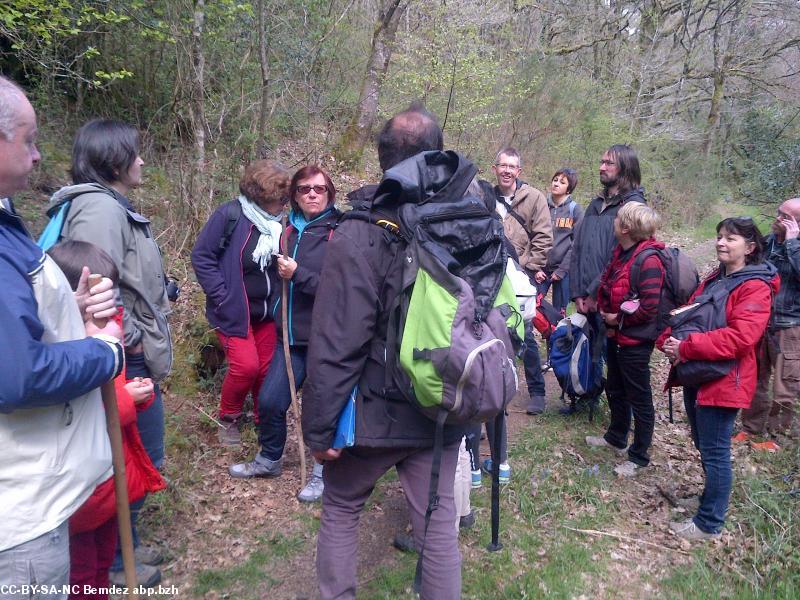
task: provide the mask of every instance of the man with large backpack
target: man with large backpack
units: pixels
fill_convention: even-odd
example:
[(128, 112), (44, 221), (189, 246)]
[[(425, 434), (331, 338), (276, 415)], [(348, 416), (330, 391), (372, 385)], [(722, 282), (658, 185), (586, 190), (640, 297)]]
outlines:
[[(396, 225), (404, 206), (396, 199), (415, 194), (420, 198), (429, 198), (462, 176), (460, 170), (425, 166), (426, 155), (457, 156), (452, 153), (418, 152), (443, 149), (442, 134), (435, 117), (420, 107), (412, 107), (388, 120), (378, 137), (378, 155), (384, 172), (397, 165), (419, 160), (419, 169), (408, 169), (409, 179), (394, 178), (396, 193), (382, 193), (384, 185), (367, 204), (368, 219), (344, 218), (330, 241), (319, 284), (307, 364), (309, 374), (304, 391), (302, 422), (305, 439), (315, 457), (327, 461), (324, 473), (325, 487), (317, 553), (317, 573), (322, 598), (355, 598), (358, 518), (378, 479), (394, 465), (407, 497), (417, 548), (425, 538), (421, 577), (421, 597), (447, 600), (461, 597), (460, 555), (458, 550), (453, 487), (459, 444), (465, 428), (446, 424), (443, 428), (438, 486), (438, 507), (431, 513), (426, 535), (425, 512), (428, 504), (437, 424), (404, 398), (387, 375), (387, 363), (396, 363), (398, 358), (389, 321), (404, 284), (402, 277), (407, 260), (406, 245), (398, 235)], [(341, 450), (332, 446), (341, 410), (357, 383), (358, 390), (355, 408), (355, 446)]]

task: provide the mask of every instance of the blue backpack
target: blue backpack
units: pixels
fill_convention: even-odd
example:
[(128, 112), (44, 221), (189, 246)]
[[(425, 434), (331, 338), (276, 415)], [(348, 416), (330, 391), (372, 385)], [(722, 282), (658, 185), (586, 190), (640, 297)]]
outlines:
[(51, 215), (50, 219), (37, 241), (37, 245), (45, 252), (59, 242), (65, 219), (69, 211), (71, 204), (71, 200), (67, 200), (60, 205)]
[(596, 343), (596, 336), (590, 327), (587, 319), (584, 315), (576, 313), (561, 320), (550, 336), (550, 365), (564, 393), (573, 401), (581, 399), (594, 400), (603, 390), (602, 361), (599, 354), (600, 350)]

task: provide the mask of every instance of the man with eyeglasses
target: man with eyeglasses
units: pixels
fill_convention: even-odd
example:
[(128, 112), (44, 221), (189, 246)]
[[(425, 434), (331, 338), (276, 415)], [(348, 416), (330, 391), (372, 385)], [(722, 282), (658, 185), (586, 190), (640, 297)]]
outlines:
[[(586, 209), (582, 220), (576, 229), (569, 270), (570, 286), (570, 297), (576, 304), (577, 311), (587, 315), (590, 325), (598, 336), (604, 337), (604, 325), (597, 311), (597, 293), (602, 273), (610, 261), (617, 242), (614, 231), (614, 222), (617, 214), (623, 205), (630, 202), (646, 203), (638, 158), (634, 150), (626, 144), (616, 144), (607, 149), (600, 160), (599, 176), (602, 187), (600, 194), (592, 200)], [(574, 410), (574, 405), (561, 411), (567, 415)]]
[[(552, 223), (546, 196), (540, 191), (520, 179), (522, 170), (520, 153), (515, 149), (508, 146), (497, 153), (492, 169), (498, 183), (494, 187), (497, 211), (502, 220), (505, 234), (516, 250), (519, 262), (533, 283), (536, 273), (544, 269), (553, 241)], [(526, 330), (525, 349), (523, 360), (530, 399), (526, 411), (529, 415), (538, 415), (544, 411), (546, 392), (538, 345), (533, 333), (532, 327), (529, 323)], [(506, 481), (510, 476), (510, 470), (502, 456), (501, 473)]]
[[(778, 270), (781, 281), (780, 289), (773, 301), (773, 311), (763, 355), (760, 360), (759, 378), (757, 388), (750, 408), (741, 412), (742, 429), (732, 440), (739, 443), (750, 442), (751, 448), (773, 452), (781, 448), (775, 439), (760, 441), (752, 439), (767, 435), (784, 436), (788, 439), (800, 437), (800, 425), (796, 422), (794, 409), (800, 389), (800, 228), (800, 197), (784, 201), (779, 207), (776, 218), (772, 225), (772, 231), (765, 239), (767, 260), (773, 263)], [(772, 379), (772, 394), (770, 398), (770, 379)]]

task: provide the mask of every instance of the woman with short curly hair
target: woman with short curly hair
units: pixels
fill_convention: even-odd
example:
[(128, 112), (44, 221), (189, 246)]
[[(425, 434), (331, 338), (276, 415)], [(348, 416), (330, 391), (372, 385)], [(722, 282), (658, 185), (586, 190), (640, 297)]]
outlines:
[(282, 229), (281, 220), (289, 186), (290, 174), (281, 164), (269, 160), (258, 160), (247, 166), (240, 180), (240, 196), (220, 206), (211, 216), (199, 235), (191, 256), (197, 278), (206, 294), (206, 313), (208, 321), (215, 330), (230, 365), (222, 385), (219, 415), (222, 427), (218, 432), (222, 445), (237, 445), (241, 443), (240, 431), (244, 402), (249, 392), (255, 401), (274, 354), (277, 340), (275, 324), (268, 300), (277, 280), (274, 256), (279, 252), (279, 241)]

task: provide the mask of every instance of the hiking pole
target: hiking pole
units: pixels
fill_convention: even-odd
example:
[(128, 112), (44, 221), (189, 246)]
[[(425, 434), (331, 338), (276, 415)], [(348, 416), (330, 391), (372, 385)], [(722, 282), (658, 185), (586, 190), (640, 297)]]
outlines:
[[(297, 427), (298, 447), (300, 458), (301, 480), (301, 488), (304, 488), (306, 484), (306, 470), (305, 449), (302, 430), (301, 417), (298, 405), (297, 394), (290, 352), (288, 324), (288, 281), (281, 277), (282, 285), (282, 330), (283, 346), (291, 398), (292, 409), (294, 413)], [(283, 232), (283, 259), (288, 261), (288, 240), (286, 236), (287, 219), (284, 212), (281, 221)]]
[[(116, 506), (120, 541), (126, 585), (128, 593), (127, 597), (132, 600), (139, 598), (136, 592), (137, 584), (134, 551), (130, 512), (119, 414), (113, 378), (101, 386), (101, 393), (106, 416), (108, 434), (111, 447)], [(88, 283), (90, 289), (101, 282), (103, 276), (96, 274), (91, 274)], [(93, 318), (94, 325), (102, 329), (107, 323), (108, 319)]]
[(503, 547), (499, 540), (499, 512), (500, 508), (499, 503), (500, 499), (499, 481), (499, 477), (501, 449), (505, 426), (504, 420), (505, 416), (505, 409), (502, 409), (495, 418), (494, 427), (494, 438), (491, 450), (492, 458), (492, 471), (491, 478), (492, 482), (491, 495), (491, 542), (487, 547), (488, 552), (495, 552), (501, 550)]

